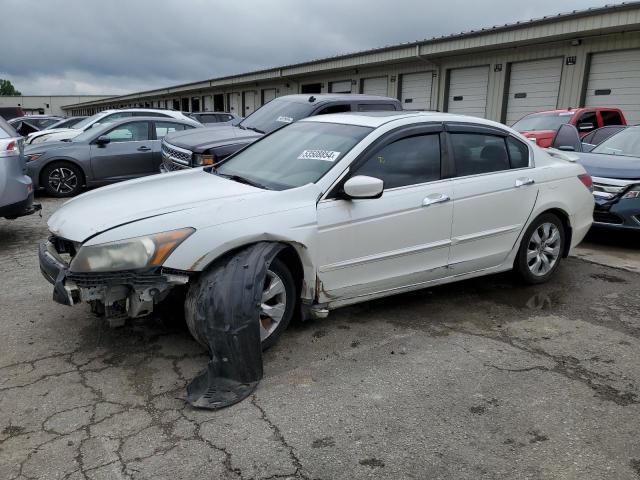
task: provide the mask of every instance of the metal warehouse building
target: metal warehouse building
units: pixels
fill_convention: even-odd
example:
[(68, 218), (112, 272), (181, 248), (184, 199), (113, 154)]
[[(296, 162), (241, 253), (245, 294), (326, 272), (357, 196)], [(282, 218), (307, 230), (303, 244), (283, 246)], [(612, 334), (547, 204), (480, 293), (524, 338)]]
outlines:
[(640, 123), (640, 1), (579, 11), (409, 43), (198, 82), (65, 106), (67, 114), (91, 114), (107, 108), (136, 107), (155, 107), (194, 111), (227, 110), (245, 116), (275, 97), (295, 93), (362, 93), (391, 96), (400, 99), (405, 109), (439, 110), (483, 117), (511, 124), (523, 115), (538, 110), (584, 106), (616, 106), (622, 108), (630, 123)]

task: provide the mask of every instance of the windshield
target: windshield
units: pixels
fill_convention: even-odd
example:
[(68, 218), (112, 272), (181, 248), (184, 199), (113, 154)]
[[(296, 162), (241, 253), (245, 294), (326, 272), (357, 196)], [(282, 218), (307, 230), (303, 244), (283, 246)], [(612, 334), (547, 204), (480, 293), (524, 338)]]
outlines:
[(552, 113), (532, 114), (526, 116), (514, 124), (512, 128), (520, 132), (526, 131), (557, 130), (560, 126), (569, 122), (574, 114), (573, 112), (562, 112), (560, 113)]
[(83, 118), (68, 118), (70, 119), (65, 119), (58, 121), (55, 123), (46, 127), (42, 130), (48, 130), (56, 128), (75, 128), (74, 126), (83, 120)]
[(69, 140), (72, 142), (83, 142), (91, 139), (94, 137), (99, 136), (108, 129), (108, 124), (104, 124), (94, 128), (90, 128), (78, 135)]
[(274, 99), (254, 112), (245, 119), (239, 125), (244, 128), (257, 130), (261, 133), (269, 133), (279, 128), (302, 118), (308, 117), (313, 108), (313, 104), (309, 103), (295, 102), (286, 100)]
[(640, 157), (640, 127), (630, 127), (614, 135), (601, 143), (590, 152), (595, 153), (636, 157)]
[(284, 190), (316, 182), (359, 142), (372, 131), (372, 128), (350, 125), (315, 122), (302, 122), (293, 124), (266, 137), (252, 144), (222, 164), (215, 172), (223, 176), (237, 176), (270, 189)]

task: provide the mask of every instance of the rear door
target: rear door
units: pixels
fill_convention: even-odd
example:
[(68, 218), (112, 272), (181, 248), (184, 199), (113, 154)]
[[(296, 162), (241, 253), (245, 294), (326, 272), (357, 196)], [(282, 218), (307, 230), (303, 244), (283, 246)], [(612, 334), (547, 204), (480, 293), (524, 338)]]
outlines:
[(318, 203), (318, 277), (322, 283), (321, 302), (352, 298), (425, 282), (445, 275), (449, 251), (452, 207), (452, 181), (442, 179), (440, 139), (442, 126), (408, 127), (389, 134), (354, 163), (351, 175), (365, 175), (382, 179), (385, 183), (383, 196), (377, 199), (347, 200), (330, 196)]
[(490, 268), (501, 264), (511, 251), (536, 202), (541, 175), (530, 165), (531, 153), (529, 146), (500, 129), (466, 124), (446, 124), (448, 140), (454, 161), (455, 178), (453, 182), (453, 217), (449, 268), (453, 275)]
[(91, 152), (91, 166), (96, 180), (108, 182), (124, 180), (158, 172), (154, 169), (153, 154), (153, 142), (150, 135), (151, 121), (133, 121), (116, 126), (104, 134), (111, 140), (105, 145), (92, 144), (90, 148)]

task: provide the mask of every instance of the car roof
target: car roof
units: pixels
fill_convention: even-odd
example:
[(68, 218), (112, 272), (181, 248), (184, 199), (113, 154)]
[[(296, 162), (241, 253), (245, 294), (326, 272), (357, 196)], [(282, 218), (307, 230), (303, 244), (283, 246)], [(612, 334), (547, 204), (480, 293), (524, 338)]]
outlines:
[(370, 101), (388, 103), (396, 103), (400, 102), (396, 98), (362, 94), (293, 94), (279, 97), (273, 100), (285, 100), (294, 101), (302, 103), (307, 103), (316, 104), (329, 101), (343, 101), (347, 102), (358, 101)]
[(379, 112), (351, 112), (320, 115), (306, 118), (298, 121), (301, 122), (319, 122), (345, 124), (363, 126), (377, 128), (387, 123), (404, 119), (413, 118), (418, 122), (457, 122), (479, 124), (509, 130), (505, 125), (497, 122), (477, 117), (429, 111), (381, 111)]

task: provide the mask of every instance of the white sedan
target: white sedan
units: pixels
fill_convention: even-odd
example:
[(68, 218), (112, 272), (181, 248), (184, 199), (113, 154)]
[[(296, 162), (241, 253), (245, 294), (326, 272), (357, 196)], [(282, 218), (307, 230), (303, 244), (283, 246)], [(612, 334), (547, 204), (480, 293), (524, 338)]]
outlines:
[[(299, 308), (304, 316), (323, 317), (337, 307), (421, 288), (514, 269), (526, 283), (539, 283), (549, 280), (571, 248), (581, 241), (591, 226), (594, 201), (590, 190), (592, 181), (583, 168), (561, 152), (546, 152), (506, 126), (478, 118), (426, 112), (375, 112), (311, 117), (275, 131), (215, 166), (154, 176), (93, 190), (69, 201), (48, 220), (52, 238), (39, 248), (42, 273), (54, 286), (54, 299), (69, 305), (85, 301), (114, 324), (151, 312), (160, 301), (185, 301), (188, 325), (193, 325), (193, 312), (211, 300), (220, 274), (231, 269), (255, 267), (250, 262), (267, 262), (257, 284), (245, 288), (260, 288), (255, 314), (264, 348), (274, 343)], [(278, 246), (268, 252), (250, 256), (245, 253), (265, 243)], [(171, 290), (185, 295), (167, 295)]]

